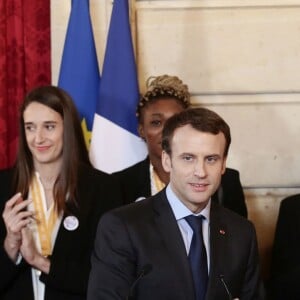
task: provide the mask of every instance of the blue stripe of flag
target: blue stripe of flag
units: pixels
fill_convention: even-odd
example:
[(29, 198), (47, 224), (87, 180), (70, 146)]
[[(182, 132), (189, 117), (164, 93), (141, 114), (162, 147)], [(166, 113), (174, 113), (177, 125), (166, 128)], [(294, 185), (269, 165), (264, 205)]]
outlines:
[(107, 119), (138, 136), (137, 129), (137, 120), (135, 116), (135, 112), (139, 97), (139, 92), (136, 67), (129, 20), (129, 13), (128, 0), (114, 0), (105, 54), (100, 88), (99, 103), (97, 109), (97, 113)]
[(72, 97), (76, 105), (81, 117), (86, 119), (88, 129), (91, 130), (99, 96), (100, 75), (92, 26), (89, 10), (89, 4), (88, 0), (72, 0), (71, 11), (67, 31), (61, 65), (58, 85), (69, 93)]

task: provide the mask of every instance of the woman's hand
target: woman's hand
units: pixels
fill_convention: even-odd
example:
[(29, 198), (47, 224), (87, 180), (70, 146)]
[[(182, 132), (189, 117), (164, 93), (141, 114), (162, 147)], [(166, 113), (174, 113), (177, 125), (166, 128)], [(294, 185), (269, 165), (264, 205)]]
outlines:
[(48, 274), (49, 273), (50, 265), (50, 260), (39, 253), (36, 247), (30, 228), (27, 227), (22, 229), (22, 243), (20, 249), (21, 254), (22, 256), (27, 262), (29, 264), (35, 268), (43, 272)]
[(19, 192), (17, 194), (7, 201), (2, 215), (6, 228), (7, 234), (5, 238), (4, 244), (4, 248), (10, 258), (15, 262), (16, 262), (22, 241), (22, 232), (21, 234), (22, 229), (26, 227), (30, 222), (34, 212), (27, 211), (26, 209), (31, 200), (24, 200)]

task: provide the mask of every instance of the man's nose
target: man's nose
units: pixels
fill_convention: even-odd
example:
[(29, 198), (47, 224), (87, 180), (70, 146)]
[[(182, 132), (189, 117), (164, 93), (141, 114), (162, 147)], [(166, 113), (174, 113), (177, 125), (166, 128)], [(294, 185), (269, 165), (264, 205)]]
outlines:
[(194, 175), (198, 177), (202, 177), (201, 178), (206, 176), (206, 170), (205, 163), (202, 161), (196, 161), (194, 167)]

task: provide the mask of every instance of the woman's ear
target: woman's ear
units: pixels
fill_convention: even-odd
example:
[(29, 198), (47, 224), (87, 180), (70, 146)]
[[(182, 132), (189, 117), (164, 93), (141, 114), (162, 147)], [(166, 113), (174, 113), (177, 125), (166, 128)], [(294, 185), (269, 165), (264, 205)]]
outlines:
[(138, 126), (138, 132), (141, 138), (144, 139), (145, 139), (144, 130), (143, 125), (139, 123)]

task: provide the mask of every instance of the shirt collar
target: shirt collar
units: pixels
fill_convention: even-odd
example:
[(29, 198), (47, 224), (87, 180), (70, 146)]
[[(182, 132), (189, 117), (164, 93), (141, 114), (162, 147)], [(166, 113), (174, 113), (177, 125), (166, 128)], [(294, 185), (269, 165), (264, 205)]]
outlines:
[(177, 221), (186, 217), (187, 216), (192, 214), (197, 215), (203, 215), (209, 223), (210, 216), (211, 198), (205, 208), (200, 212), (197, 214), (195, 214), (186, 207), (180, 200), (173, 191), (170, 184), (169, 184), (166, 189), (166, 193), (168, 201), (171, 207)]

